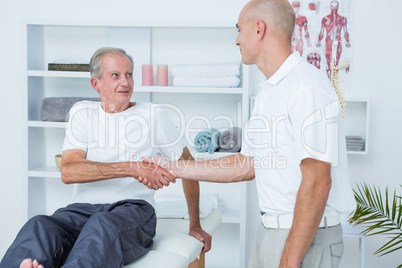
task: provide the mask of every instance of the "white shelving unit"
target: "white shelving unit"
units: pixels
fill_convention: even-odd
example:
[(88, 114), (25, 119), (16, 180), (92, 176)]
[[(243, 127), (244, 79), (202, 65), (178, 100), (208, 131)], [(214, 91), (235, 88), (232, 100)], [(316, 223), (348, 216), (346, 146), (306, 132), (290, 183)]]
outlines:
[(348, 151), (348, 154), (353, 155), (363, 155), (368, 154), (369, 144), (369, 128), (370, 104), (368, 100), (364, 98), (358, 97), (347, 97), (346, 99), (345, 120), (344, 118), (345, 132), (345, 136), (358, 136), (362, 137), (364, 144), (364, 150), (360, 151)]
[[(191, 130), (186, 137), (191, 150), (191, 139), (195, 137), (196, 131), (208, 127), (202, 119), (207, 119), (215, 128), (222, 129), (229, 127), (228, 121), (234, 122), (236, 126), (242, 126), (249, 116), (249, 70), (247, 66), (242, 67), (241, 86), (236, 88), (171, 87), (171, 68), (178, 64), (218, 63), (240, 61), (240, 54), (234, 43), (237, 33), (233, 22), (211, 23), (201, 23), (127, 22), (81, 21), (29, 21), (24, 23), (26, 42), (25, 56), (26, 60), (26, 71), (24, 77), (26, 84), (25, 96), (26, 106), (26, 159), (25, 166), (27, 181), (27, 218), (40, 214), (49, 214), (59, 207), (67, 205), (71, 198), (72, 188), (61, 183), (60, 174), (55, 165), (54, 156), (61, 152), (66, 122), (45, 122), (40, 120), (41, 101), (46, 97), (97, 97), (97, 93), (91, 88), (89, 72), (73, 72), (47, 71), (47, 64), (56, 62), (67, 63), (88, 63), (90, 57), (97, 48), (104, 46), (114, 46), (123, 48), (134, 57), (135, 65), (134, 79), (135, 83), (133, 100), (146, 101), (175, 105), (190, 124), (183, 126)], [(214, 247), (207, 259), (207, 265), (211, 267), (245, 267), (249, 243), (249, 238), (247, 225), (250, 212), (247, 208), (251, 183), (242, 183), (227, 185), (206, 184), (201, 183), (201, 193), (217, 193), (224, 206), (222, 226), (214, 236)], [(141, 86), (141, 64), (154, 64), (154, 79), (156, 75), (156, 65), (160, 63), (169, 65), (169, 87)], [(225, 156), (221, 152), (211, 155), (195, 154), (197, 159)], [(171, 111), (173, 120), (180, 123), (176, 111)]]

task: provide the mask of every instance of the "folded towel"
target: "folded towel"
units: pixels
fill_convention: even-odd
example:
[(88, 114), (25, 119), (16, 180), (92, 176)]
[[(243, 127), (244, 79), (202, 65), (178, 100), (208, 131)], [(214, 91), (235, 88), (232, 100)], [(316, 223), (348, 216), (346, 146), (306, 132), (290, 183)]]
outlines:
[(240, 84), (240, 78), (236, 76), (227, 76), (225, 77), (173, 77), (173, 86), (183, 86), (204, 87), (238, 87)]
[[(157, 218), (181, 218), (188, 219), (189, 217), (187, 205), (186, 200), (183, 195), (167, 195), (160, 198), (156, 198), (156, 214)], [(211, 194), (207, 195), (200, 196), (200, 201), (199, 208), (200, 218), (205, 218), (209, 215), (213, 208), (216, 208), (222, 210), (219, 205), (219, 196), (216, 194)]]
[(345, 136), (346, 140), (362, 140), (364, 139), (360, 136), (346, 136), (346, 138)]
[(75, 103), (79, 101), (87, 100), (92, 101), (100, 101), (100, 98), (92, 98), (70, 97), (52, 97), (48, 98), (43, 98), (40, 113), (40, 119), (43, 121), (50, 121), (61, 122), (68, 121), (68, 114), (70, 110)]
[(219, 140), (219, 151), (222, 152), (239, 152), (241, 148), (242, 136), (242, 132), (241, 128), (235, 127), (226, 130), (221, 133)]
[(347, 151), (364, 151), (364, 146), (347, 146)]
[(356, 145), (354, 146), (359, 145), (364, 145), (364, 142), (362, 141), (349, 141), (351, 142), (347, 141), (346, 140), (346, 145)]
[(212, 64), (205, 64), (183, 65), (179, 65), (175, 66), (172, 70), (172, 75), (175, 77), (221, 77), (236, 76), (240, 76), (240, 62), (230, 62), (232, 63)]
[(219, 138), (221, 134), (218, 130), (214, 129), (208, 129), (210, 130), (205, 130), (198, 133), (195, 138), (195, 149), (199, 152), (207, 152), (211, 154), (215, 152), (217, 149), (219, 145)]

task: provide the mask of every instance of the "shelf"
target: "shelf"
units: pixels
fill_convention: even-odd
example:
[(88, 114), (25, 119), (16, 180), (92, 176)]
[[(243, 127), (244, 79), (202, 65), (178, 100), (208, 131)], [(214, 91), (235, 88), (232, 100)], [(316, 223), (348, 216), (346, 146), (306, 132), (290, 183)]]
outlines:
[(347, 151), (347, 154), (354, 155), (365, 155), (369, 153), (365, 150), (366, 151)]
[(235, 154), (236, 153), (226, 152), (216, 152), (212, 154), (206, 153), (202, 153), (191, 150), (192, 151), (190, 151), (194, 158), (198, 161), (214, 159), (220, 158), (228, 156)]
[(60, 18), (52, 20), (46, 19), (32, 19), (26, 20), (23, 22), (29, 25), (48, 26), (57, 26), (66, 27), (70, 26), (79, 27), (133, 27), (156, 28), (231, 28), (235, 29), (236, 24), (236, 20), (218, 21), (200, 21), (186, 20), (174, 21), (136, 20), (131, 19), (121, 20), (89, 20), (85, 19), (81, 20), (59, 19)]
[[(185, 87), (163, 86), (150, 86), (134, 85), (134, 92), (157, 93), (186, 93), (217, 94), (243, 94), (243, 88), (241, 87), (234, 88), (220, 87)], [(34, 70), (29, 70), (27, 74), (29, 77), (33, 77), (66, 78), (90, 78), (89, 72), (48, 71)]]
[(348, 96), (345, 101), (346, 105), (344, 125), (345, 125), (345, 137), (354, 136), (361, 137), (364, 143), (364, 151), (347, 151), (347, 154), (352, 155), (367, 155), (369, 146), (369, 115), (370, 105), (369, 100), (360, 97), (354, 96)]
[(192, 93), (211, 94), (242, 94), (243, 92), (243, 88), (231, 88), (215, 87), (217, 88), (209, 87), (184, 87), (162, 86), (139, 86), (135, 85), (134, 88), (134, 92), (138, 92), (159, 93), (189, 93), (194, 94)]
[(32, 121), (28, 121), (28, 127), (48, 128), (61, 128), (65, 129), (67, 125), (67, 122), (58, 122), (44, 121), (40, 121), (30, 120)]
[(61, 177), (61, 173), (60, 172), (56, 166), (49, 166), (45, 167), (39, 167), (28, 171), (28, 176), (31, 177), (40, 177), (55, 178), (59, 178)]
[(232, 223), (239, 224), (240, 222), (240, 210), (224, 210), (222, 213), (222, 223)]
[(62, 71), (52, 71), (32, 70), (28, 70), (27, 75), (31, 77), (56, 77), (75, 78), (90, 78), (90, 73), (88, 72), (82, 72)]

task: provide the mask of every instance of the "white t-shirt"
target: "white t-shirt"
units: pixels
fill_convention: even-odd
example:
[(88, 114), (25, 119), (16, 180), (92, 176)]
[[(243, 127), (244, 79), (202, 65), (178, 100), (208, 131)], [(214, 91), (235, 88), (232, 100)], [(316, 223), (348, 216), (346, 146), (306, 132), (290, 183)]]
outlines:
[[(184, 145), (179, 136), (179, 132), (167, 114), (166, 110), (157, 105), (149, 103), (139, 103), (120, 113), (106, 113), (101, 107), (99, 102), (81, 101), (72, 107), (64, 141), (63, 150), (74, 149), (83, 149), (86, 153), (86, 159), (93, 161), (108, 163), (131, 161), (141, 161), (141, 157), (152, 157), (159, 154), (172, 160), (179, 159), (183, 151)], [(154, 192), (132, 177), (126, 177), (87, 183), (74, 184), (73, 203), (111, 203), (125, 199), (142, 199), (154, 206)]]
[(260, 209), (264, 212), (272, 215), (293, 214), (298, 190), (302, 179), (300, 164), (303, 159), (312, 158), (331, 163), (331, 171), (332, 185), (324, 215), (329, 216), (355, 210), (355, 202), (349, 178), (345, 139), (341, 111), (337, 96), (327, 77), (313, 66), (302, 60), (299, 55), (293, 53), (270, 79), (261, 84), (262, 89), (257, 96), (252, 114), (244, 132), (241, 153), (245, 155), (254, 156), (254, 162)]

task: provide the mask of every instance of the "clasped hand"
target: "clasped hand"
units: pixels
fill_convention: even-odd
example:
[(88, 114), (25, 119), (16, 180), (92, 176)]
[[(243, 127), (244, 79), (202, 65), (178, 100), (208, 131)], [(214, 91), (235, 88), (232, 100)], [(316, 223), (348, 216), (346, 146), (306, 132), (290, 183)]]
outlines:
[(152, 158), (142, 158), (143, 162), (140, 162), (142, 174), (138, 175), (138, 181), (146, 186), (150, 189), (158, 190), (164, 187), (162, 186), (168, 186), (171, 182), (175, 183), (177, 178), (170, 168), (170, 164), (168, 160), (159, 156), (156, 156)]

